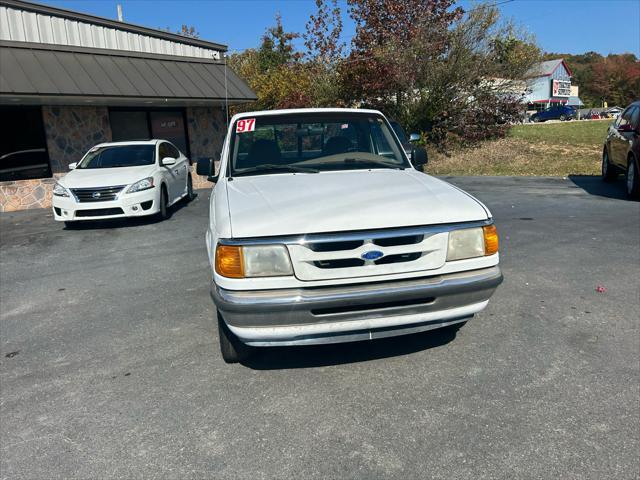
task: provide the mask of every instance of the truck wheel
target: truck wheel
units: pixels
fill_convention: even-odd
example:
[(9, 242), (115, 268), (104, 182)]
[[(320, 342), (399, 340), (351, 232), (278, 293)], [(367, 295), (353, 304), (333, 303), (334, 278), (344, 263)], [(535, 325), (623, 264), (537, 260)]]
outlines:
[(640, 179), (638, 173), (637, 165), (632, 156), (629, 157), (626, 174), (626, 187), (627, 193), (630, 198), (638, 198), (640, 195)]
[(249, 358), (252, 352), (251, 347), (242, 343), (229, 329), (219, 312), (217, 312), (218, 328), (220, 347), (223, 360), (228, 364), (241, 362)]
[(617, 172), (614, 166), (610, 164), (608, 155), (608, 151), (606, 148), (603, 150), (602, 161), (602, 169), (601, 169), (603, 181), (607, 182), (611, 182), (617, 179)]

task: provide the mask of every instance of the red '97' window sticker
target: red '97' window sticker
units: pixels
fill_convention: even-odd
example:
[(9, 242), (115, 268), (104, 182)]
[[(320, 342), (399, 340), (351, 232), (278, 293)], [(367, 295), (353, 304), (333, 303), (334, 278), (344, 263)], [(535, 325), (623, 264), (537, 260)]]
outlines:
[(255, 118), (249, 118), (245, 119), (241, 119), (236, 122), (236, 133), (240, 133), (251, 132), (255, 130)]

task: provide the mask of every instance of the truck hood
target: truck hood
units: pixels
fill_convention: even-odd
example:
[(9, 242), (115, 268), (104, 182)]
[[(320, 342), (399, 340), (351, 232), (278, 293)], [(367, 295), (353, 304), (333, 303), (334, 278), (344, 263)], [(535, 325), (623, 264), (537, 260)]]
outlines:
[(338, 171), (313, 174), (289, 174), (236, 177), (226, 184), (231, 220), (231, 230), (234, 238), (241, 238), (376, 229), (483, 220), (488, 218), (488, 212), (477, 200), (447, 183), (411, 169), (403, 170), (375, 170)]
[(135, 182), (152, 175), (155, 168), (153, 164), (144, 166), (89, 169), (79, 169), (73, 170), (60, 179), (60, 183), (66, 187), (71, 188), (80, 188), (99, 187), (121, 185), (127, 185)]

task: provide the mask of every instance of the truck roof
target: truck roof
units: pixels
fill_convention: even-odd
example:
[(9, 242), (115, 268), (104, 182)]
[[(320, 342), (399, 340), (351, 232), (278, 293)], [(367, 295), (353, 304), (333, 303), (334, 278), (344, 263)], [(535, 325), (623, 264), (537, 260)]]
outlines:
[(300, 108), (298, 109), (290, 109), (268, 110), (244, 112), (234, 115), (232, 121), (239, 118), (252, 117), (271, 115), (294, 114), (319, 113), (351, 113), (374, 114), (382, 115), (381, 111), (369, 109), (341, 108)]

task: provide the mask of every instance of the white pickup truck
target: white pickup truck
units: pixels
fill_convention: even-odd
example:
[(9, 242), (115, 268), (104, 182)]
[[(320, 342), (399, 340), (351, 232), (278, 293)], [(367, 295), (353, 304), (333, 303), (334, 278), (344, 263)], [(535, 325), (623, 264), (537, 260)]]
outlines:
[(346, 342), (408, 334), (459, 324), (486, 307), (489, 299), (503, 278), (499, 268), (498, 237), (490, 212), (482, 203), (456, 187), (421, 172), (427, 159), (425, 149), (415, 148), (408, 157), (386, 118), (379, 111), (347, 109), (303, 109), (244, 113), (233, 117), (225, 140), (217, 173), (212, 159), (199, 161), (197, 171), (216, 184), (211, 196), (206, 242), (212, 273), (211, 294), (216, 307), (222, 357), (228, 363), (244, 360), (256, 347)]

